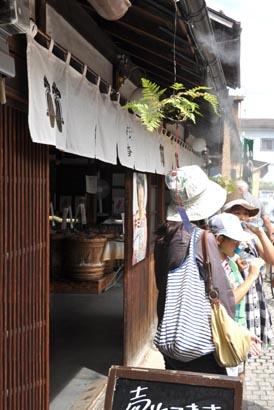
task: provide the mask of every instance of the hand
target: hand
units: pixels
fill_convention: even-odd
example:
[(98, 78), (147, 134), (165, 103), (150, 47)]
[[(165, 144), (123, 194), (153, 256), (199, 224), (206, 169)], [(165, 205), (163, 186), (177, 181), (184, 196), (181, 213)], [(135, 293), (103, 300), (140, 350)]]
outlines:
[(255, 281), (259, 276), (260, 272), (260, 268), (265, 264), (264, 260), (261, 258), (253, 258), (249, 265), (249, 272), (248, 276)]
[(256, 336), (252, 334), (251, 335), (251, 339), (250, 352), (252, 356), (257, 356), (259, 355), (261, 351), (261, 347), (262, 341)]
[(253, 226), (249, 224), (247, 223), (249, 222), (246, 222), (246, 226), (248, 229), (250, 231), (258, 236), (262, 235), (260, 234), (265, 234), (265, 232), (263, 228), (259, 226), (260, 227)]
[(261, 345), (258, 345), (256, 342), (252, 341), (251, 340), (250, 349), (250, 354), (253, 356), (258, 356), (260, 354), (261, 350)]
[(250, 334), (251, 340), (252, 341), (253, 341), (257, 343), (261, 344), (263, 343), (261, 339), (254, 334), (252, 333)]
[(239, 257), (236, 261), (237, 264), (240, 272), (241, 272), (248, 267), (248, 265), (246, 261), (242, 258)]

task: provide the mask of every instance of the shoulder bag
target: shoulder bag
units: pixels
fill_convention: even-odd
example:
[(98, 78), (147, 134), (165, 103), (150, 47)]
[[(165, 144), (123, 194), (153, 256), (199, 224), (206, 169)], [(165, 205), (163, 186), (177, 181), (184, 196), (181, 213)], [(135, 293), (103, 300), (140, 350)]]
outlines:
[(212, 274), (208, 250), (207, 239), (207, 235), (208, 231), (203, 231), (202, 242), (205, 266), (208, 272), (209, 284), (209, 297), (211, 301), (211, 326), (213, 342), (215, 347), (214, 356), (221, 367), (234, 367), (245, 361), (250, 349), (251, 337), (250, 332), (231, 318), (218, 298), (218, 292), (213, 288)]
[(200, 228), (194, 228), (190, 242), (189, 253), (181, 265), (176, 269), (168, 272), (165, 307), (163, 318), (159, 325), (153, 342), (161, 353), (174, 359), (184, 362), (190, 361), (214, 351), (214, 346), (212, 342), (212, 337), (210, 325), (210, 321), (211, 309), (210, 302), (205, 290), (205, 283), (200, 274), (196, 259), (196, 242), (202, 231)]

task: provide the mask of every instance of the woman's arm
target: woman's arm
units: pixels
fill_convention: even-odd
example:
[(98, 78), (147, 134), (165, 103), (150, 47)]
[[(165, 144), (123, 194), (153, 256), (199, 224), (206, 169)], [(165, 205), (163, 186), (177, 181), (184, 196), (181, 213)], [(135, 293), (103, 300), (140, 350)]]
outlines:
[(233, 293), (235, 298), (235, 302), (236, 304), (240, 302), (243, 299), (258, 277), (260, 272), (260, 269), (264, 262), (261, 258), (256, 258), (252, 260), (252, 261), (249, 265), (249, 273), (247, 277), (242, 284), (238, 286), (239, 287), (233, 289)]
[(268, 235), (269, 238), (272, 243), (273, 243), (274, 239), (274, 228), (273, 228), (269, 218), (266, 214), (261, 214), (261, 218), (263, 219), (265, 228), (266, 228)]

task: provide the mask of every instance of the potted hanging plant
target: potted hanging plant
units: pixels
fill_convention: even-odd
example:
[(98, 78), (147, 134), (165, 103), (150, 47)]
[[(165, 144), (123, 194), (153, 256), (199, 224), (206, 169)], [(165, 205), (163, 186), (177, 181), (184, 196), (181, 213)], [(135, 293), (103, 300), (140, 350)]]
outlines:
[(211, 105), (216, 115), (219, 115), (218, 108), (218, 102), (217, 97), (213, 94), (209, 93), (210, 87), (202, 86), (195, 87), (191, 89), (186, 89), (182, 83), (175, 83), (169, 87), (174, 92), (170, 96), (163, 98), (168, 88), (161, 89), (159, 85), (147, 79), (142, 78), (142, 90), (143, 98), (137, 101), (128, 102), (123, 108), (132, 109), (136, 114), (140, 116), (142, 122), (150, 132), (161, 127), (163, 121), (171, 123), (179, 123), (184, 122), (189, 119), (194, 123), (196, 123), (196, 115), (202, 116), (198, 99), (203, 99)]

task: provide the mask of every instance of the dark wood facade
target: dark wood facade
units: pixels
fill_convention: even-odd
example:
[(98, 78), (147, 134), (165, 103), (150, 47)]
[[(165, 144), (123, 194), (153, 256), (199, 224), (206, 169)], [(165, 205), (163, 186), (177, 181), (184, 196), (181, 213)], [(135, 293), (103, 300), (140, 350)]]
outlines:
[[(1, 185), (0, 225), (1, 229), (0, 252), (0, 296), (1, 300), (0, 321), (0, 331), (2, 336), (0, 345), (1, 359), (0, 389), (1, 393), (0, 408), (4, 410), (49, 410), (49, 319), (50, 272), (49, 263), (50, 248), (49, 231), (50, 175), (50, 159), (48, 146), (32, 143), (28, 127), (26, 62), (25, 56), (26, 46), (24, 35), (11, 40), (11, 50), (15, 56), (18, 75), (13, 79), (7, 80), (7, 104), (0, 106)], [(133, 225), (132, 215), (133, 171), (129, 169), (126, 173), (126, 208), (125, 259), (124, 282), (124, 328), (123, 361), (125, 365), (133, 365), (139, 362), (146, 346), (151, 339), (151, 331), (156, 323), (156, 290), (154, 280), (153, 251), (153, 239), (148, 240), (147, 258), (134, 266), (131, 266)], [(150, 226), (150, 211), (156, 212), (158, 221), (162, 221), (164, 212), (164, 177), (148, 174), (148, 225)], [(150, 194), (152, 186), (156, 193), (156, 202), (151, 205)], [(149, 233), (148, 238), (153, 236)]]
[[(32, 143), (28, 132), (26, 57), (25, 35), (11, 39), (11, 52), (16, 56), (16, 78), (7, 81), (8, 104), (0, 107), (1, 187), (0, 218), (1, 237), (0, 242), (0, 297), (1, 301), (0, 322), (1, 341), (0, 346), (1, 367), (0, 380), (0, 408), (4, 410), (49, 410), (49, 282), (50, 278), (49, 263), (49, 224), (48, 220), (50, 196), (49, 169), (50, 165), (49, 150), (47, 146)], [(148, 198), (147, 211), (149, 232), (146, 259), (132, 267), (132, 256), (133, 223), (132, 212), (133, 182), (133, 170), (126, 170), (125, 189), (125, 214), (126, 220), (125, 235), (124, 298), (124, 324), (123, 363), (128, 366), (137, 364), (147, 344), (151, 339), (151, 332), (156, 324), (156, 291), (154, 279), (153, 250), (153, 235), (151, 224), (152, 213), (156, 214), (156, 226), (164, 220), (164, 177), (148, 173)], [(154, 62), (152, 67), (145, 67), (145, 71), (153, 74), (155, 80), (164, 79), (171, 83), (173, 78), (172, 32), (168, 26), (165, 31), (161, 29), (173, 21), (173, 1), (167, 7), (150, 6), (147, 11), (146, 1), (137, 1), (138, 5), (119, 23), (119, 32), (114, 25), (106, 22), (96, 16), (97, 24), (101, 23), (102, 27), (113, 36), (128, 42), (131, 51), (137, 37), (137, 43), (143, 47), (145, 42), (150, 46), (148, 57), (140, 51), (134, 51), (138, 56), (138, 66), (143, 59), (146, 63)], [(110, 62), (115, 66), (118, 48), (109, 47), (93, 19), (94, 10), (88, 20), (82, 20), (81, 15), (71, 12), (70, 5), (82, 5), (90, 11), (86, 1), (53, 1), (49, 3), (54, 5), (72, 20), (76, 20), (83, 32), (89, 31), (91, 21), (97, 32), (85, 37), (91, 43), (98, 39), (97, 50), (103, 47)], [(187, 44), (189, 55), (184, 55), (186, 42), (189, 38), (184, 28), (180, 28), (182, 61), (177, 77), (187, 85), (200, 84), (200, 70), (196, 77), (193, 72), (200, 67), (193, 52), (193, 44)], [(36, 22), (41, 30), (46, 32), (45, 9), (46, 1), (36, 0)], [(143, 29), (144, 38), (141, 42), (135, 34), (141, 23), (145, 25)], [(165, 45), (169, 51), (169, 56), (163, 56), (163, 32), (166, 38)], [(158, 49), (152, 53), (156, 37), (160, 42)], [(132, 26), (130, 42), (128, 32), (123, 29), (128, 26)], [(155, 27), (159, 31), (159, 35), (154, 33)], [(132, 22), (126, 21), (132, 17)], [(155, 7), (158, 11), (155, 16)], [(156, 57), (150, 58), (156, 53)]]
[(49, 198), (48, 165), (48, 147), (31, 143), (28, 129), (27, 114), (8, 105), (0, 106), (1, 187), (0, 218), (0, 230), (1, 234), (0, 245), (0, 290), (1, 294), (0, 329), (1, 335), (0, 406), (2, 410), (25, 410), (48, 409), (49, 363), (48, 341), (49, 337), (49, 277), (48, 272), (49, 268), (48, 207)]
[[(49, 353), (48, 349), (49, 339), (49, 231), (48, 216), (49, 194), (49, 164), (48, 147), (32, 143), (28, 131), (27, 114), (7, 105), (0, 108), (1, 122), (0, 136), (1, 148), (1, 203), (0, 210), (1, 232), (1, 305), (0, 328), (2, 336), (1, 349), (1, 405), (3, 410), (24, 409), (48, 409), (49, 401)], [(124, 290), (124, 364), (131, 365), (138, 363), (151, 335), (151, 331), (154, 327), (156, 318), (156, 294), (153, 268), (153, 241), (148, 241), (147, 258), (133, 267), (131, 263), (132, 255), (132, 171), (126, 174), (126, 231), (125, 254)], [(161, 220), (162, 208), (160, 199), (163, 188), (163, 177), (153, 175), (148, 178), (148, 193), (152, 182), (157, 190), (157, 214)], [(148, 197), (148, 211), (151, 205)]]
[[(124, 365), (135, 364), (146, 347), (156, 320), (156, 290), (154, 278), (154, 273), (153, 252), (154, 244), (153, 239), (148, 239), (153, 237), (150, 226), (150, 219), (152, 210), (156, 211), (156, 220), (163, 221), (162, 214), (164, 207), (164, 185), (162, 176), (149, 175), (148, 180), (148, 202), (147, 206), (148, 224), (148, 235), (147, 254), (146, 259), (133, 266), (131, 265), (132, 255), (132, 239), (133, 235), (132, 214), (132, 175), (128, 175), (126, 179), (126, 199), (127, 219), (126, 223), (127, 229), (127, 240), (125, 246), (125, 267), (124, 290)], [(152, 184), (156, 191), (156, 205), (151, 203), (151, 198)]]

